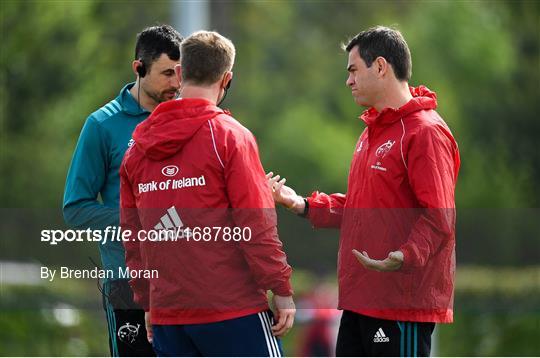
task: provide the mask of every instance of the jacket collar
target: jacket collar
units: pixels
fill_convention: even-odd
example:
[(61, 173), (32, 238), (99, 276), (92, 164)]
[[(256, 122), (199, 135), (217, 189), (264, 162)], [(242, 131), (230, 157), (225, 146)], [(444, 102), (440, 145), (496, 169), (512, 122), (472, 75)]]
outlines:
[(149, 158), (153, 160), (163, 160), (175, 154), (183, 148), (199, 130), (202, 125), (207, 123), (215, 117), (226, 112), (208, 100), (200, 98), (185, 98), (166, 102), (159, 104), (149, 117), (138, 125), (134, 131), (133, 136), (137, 147)]
[(130, 115), (137, 116), (145, 114), (147, 115), (151, 113), (140, 105), (132, 95), (131, 96), (130, 89), (136, 84), (133, 82), (125, 85), (121, 90), (119, 94), (116, 99), (121, 106), (124, 112)]
[(363, 120), (368, 126), (376, 125), (375, 126), (390, 124), (412, 113), (423, 110), (436, 109), (437, 105), (436, 97), (436, 93), (428, 89), (427, 87), (421, 85), (417, 87), (409, 87), (411, 94), (413, 97), (411, 100), (401, 107), (396, 109), (392, 108), (385, 108), (380, 112), (372, 107), (363, 112), (359, 119)]

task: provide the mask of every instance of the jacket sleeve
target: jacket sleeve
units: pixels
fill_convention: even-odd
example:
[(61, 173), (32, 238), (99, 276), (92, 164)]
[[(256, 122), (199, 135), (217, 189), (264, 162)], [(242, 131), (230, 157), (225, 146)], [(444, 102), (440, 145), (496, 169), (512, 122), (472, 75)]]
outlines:
[(108, 153), (106, 135), (94, 118), (90, 116), (83, 127), (69, 168), (64, 191), (63, 212), (65, 221), (70, 227), (81, 228), (103, 229), (109, 226), (117, 226), (119, 221), (119, 208), (106, 207), (97, 200), (99, 194), (105, 182), (108, 168)]
[[(126, 265), (129, 270), (140, 270), (145, 269), (141, 254), (140, 243), (138, 239), (138, 233), (142, 227), (140, 221), (136, 204), (124, 159), (120, 169), (120, 223), (122, 230), (130, 230), (131, 234), (127, 237), (128, 241), (123, 242), (125, 250)], [(134, 295), (134, 301), (142, 307), (145, 311), (149, 311), (149, 283), (148, 279), (140, 278), (132, 278), (129, 282), (132, 288)]]
[(288, 263), (277, 233), (277, 218), (273, 200), (259, 156), (257, 145), (252, 134), (245, 129), (245, 132), (230, 134), (225, 140), (225, 157), (224, 170), (227, 192), (233, 212), (234, 221), (236, 226), (242, 228), (249, 227), (251, 231), (251, 238), (248, 242), (241, 241), (239, 245), (258, 285), (265, 290), (270, 290), (275, 294), (283, 296), (289, 296), (293, 293), (290, 281), (292, 270)]
[(343, 214), (343, 210), (346, 200), (346, 195), (339, 193), (330, 194), (330, 195), (323, 193), (315, 192), (307, 199), (309, 207), (307, 217), (315, 228), (340, 228)]
[(457, 145), (448, 130), (438, 127), (428, 127), (422, 129), (410, 140), (407, 156), (408, 176), (410, 184), (421, 209), (421, 214), (414, 226), (407, 240), (400, 248), (404, 255), (403, 270), (407, 270), (422, 267), (445, 241), (453, 239), (455, 234), (455, 205), (454, 192), (460, 163)]

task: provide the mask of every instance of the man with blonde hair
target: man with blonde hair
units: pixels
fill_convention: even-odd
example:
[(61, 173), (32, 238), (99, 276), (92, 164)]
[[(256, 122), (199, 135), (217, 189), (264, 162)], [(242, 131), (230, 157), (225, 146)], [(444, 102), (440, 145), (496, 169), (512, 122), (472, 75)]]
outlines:
[[(189, 356), (280, 356), (283, 352), (278, 338), (292, 327), (295, 311), (290, 280), (291, 270), (277, 234), (277, 224), (272, 193), (267, 185), (254, 136), (227, 112), (218, 107), (225, 96), (232, 79), (235, 49), (231, 41), (215, 32), (199, 31), (186, 38), (181, 45), (181, 64), (175, 68), (181, 84), (181, 99), (159, 106), (147, 120), (136, 128), (133, 136), (135, 143), (126, 154), (121, 169), (121, 222), (124, 229), (131, 230), (132, 235), (125, 244), (127, 266), (134, 271), (155, 270), (159, 274), (153, 277), (135, 277), (130, 281), (137, 301), (147, 312), (149, 339), (158, 355)], [(153, 229), (164, 232), (165, 228), (180, 234), (157, 242), (142, 241), (140, 234)], [(268, 307), (267, 290), (273, 291), (276, 320)]]

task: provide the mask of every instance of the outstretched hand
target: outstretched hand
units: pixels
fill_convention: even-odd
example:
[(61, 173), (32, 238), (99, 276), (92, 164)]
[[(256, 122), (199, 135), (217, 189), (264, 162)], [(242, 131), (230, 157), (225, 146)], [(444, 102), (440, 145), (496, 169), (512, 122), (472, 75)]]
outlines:
[(401, 251), (396, 251), (390, 252), (387, 258), (383, 260), (376, 260), (370, 258), (366, 251), (364, 251), (361, 253), (355, 249), (353, 249), (352, 252), (361, 264), (367, 269), (382, 272), (386, 272), (399, 270), (403, 264), (404, 256)]
[(285, 185), (286, 179), (284, 178), (280, 179), (280, 175), (275, 175), (275, 177), (273, 172), (269, 172), (266, 176), (269, 185), (272, 190), (273, 198), (275, 202), (284, 206), (288, 209), (296, 213), (300, 213), (304, 212), (305, 204), (303, 198), (296, 193), (291, 187)]

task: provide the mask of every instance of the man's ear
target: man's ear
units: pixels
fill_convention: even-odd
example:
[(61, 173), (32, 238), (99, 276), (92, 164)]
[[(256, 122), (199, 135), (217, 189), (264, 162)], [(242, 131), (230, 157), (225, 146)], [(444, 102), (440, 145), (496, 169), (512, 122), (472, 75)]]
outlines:
[(182, 66), (180, 64), (176, 64), (174, 68), (176, 76), (177, 79), (180, 84), (182, 83)]
[(139, 68), (143, 65), (141, 61), (139, 59), (132, 61), (132, 70), (136, 76), (139, 76), (139, 73), (138, 68)]
[(377, 57), (372, 65), (377, 66), (376, 69), (377, 73), (379, 77), (383, 77), (387, 74), (390, 69), (390, 65), (386, 60), (384, 57), (380, 56), (378, 57)]
[(227, 72), (226, 72), (224, 76), (222, 81), (221, 88), (226, 88), (228, 89), (232, 80), (233, 74), (233, 72), (229, 71)]

